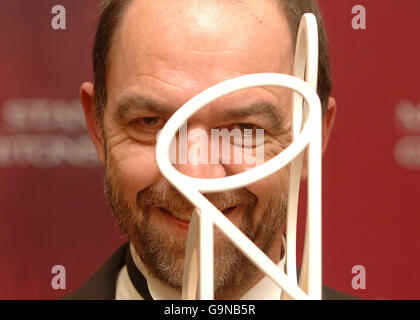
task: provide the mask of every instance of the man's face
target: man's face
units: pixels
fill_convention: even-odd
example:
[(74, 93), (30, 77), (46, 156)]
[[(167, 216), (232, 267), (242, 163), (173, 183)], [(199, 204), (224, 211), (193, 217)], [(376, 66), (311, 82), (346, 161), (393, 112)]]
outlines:
[[(138, 1), (129, 6), (117, 30), (109, 57), (111, 61), (107, 76), (107, 88), (108, 98), (104, 116), (106, 167), (106, 194), (121, 227), (125, 230), (143, 261), (156, 276), (175, 287), (181, 287), (185, 247), (188, 230), (188, 219), (194, 207), (161, 175), (155, 160), (156, 134), (172, 114), (191, 98), (205, 89), (222, 81), (246, 74), (266, 72), (291, 73), (292, 59), (291, 37), (286, 19), (273, 1), (178, 1), (166, 0)], [(264, 155), (266, 161), (278, 154), (290, 144), (291, 94), (289, 90), (276, 87), (245, 89), (218, 100), (194, 114), (187, 122), (188, 130), (201, 129), (207, 132), (214, 128), (264, 128)], [(205, 196), (276, 262), (280, 257), (282, 227), (286, 208), (288, 168), (243, 189)], [(215, 281), (216, 297), (232, 297), (246, 290), (259, 276), (256, 271), (216, 228), (215, 233)], [(223, 163), (204, 164), (189, 162), (174, 166), (185, 175), (201, 178), (218, 178), (239, 173), (246, 169), (245, 164)]]

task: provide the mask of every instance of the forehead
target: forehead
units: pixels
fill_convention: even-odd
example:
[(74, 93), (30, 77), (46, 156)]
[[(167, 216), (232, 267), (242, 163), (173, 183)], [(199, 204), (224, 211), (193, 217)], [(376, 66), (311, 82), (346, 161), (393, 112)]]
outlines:
[(127, 9), (114, 37), (114, 41), (109, 54), (111, 61), (107, 76), (109, 99), (116, 99), (125, 91), (147, 84), (177, 90), (179, 100), (185, 100), (214, 84), (230, 78), (244, 74), (264, 72), (278, 72), (289, 73), (292, 61), (291, 38), (287, 21), (274, 0), (250, 0), (236, 1), (204, 0), (200, 1), (192, 0), (175, 1), (171, 0), (134, 0)]

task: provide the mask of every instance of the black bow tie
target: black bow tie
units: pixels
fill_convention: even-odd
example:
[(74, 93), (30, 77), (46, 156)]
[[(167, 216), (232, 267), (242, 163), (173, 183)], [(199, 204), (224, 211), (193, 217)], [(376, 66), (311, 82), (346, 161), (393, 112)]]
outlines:
[(148, 288), (147, 281), (143, 275), (136, 266), (132, 257), (130, 250), (128, 247), (125, 260), (129, 277), (132, 283), (138, 292), (143, 298), (145, 300), (153, 300)]

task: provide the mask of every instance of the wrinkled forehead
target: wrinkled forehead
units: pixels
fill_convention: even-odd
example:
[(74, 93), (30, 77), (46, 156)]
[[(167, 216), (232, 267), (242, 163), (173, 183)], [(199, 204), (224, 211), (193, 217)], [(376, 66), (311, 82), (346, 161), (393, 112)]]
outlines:
[(292, 57), (290, 30), (286, 19), (275, 1), (270, 0), (228, 1), (206, 0), (184, 0), (180, 1), (166, 0), (143, 1), (135, 0), (128, 7), (114, 37), (114, 42), (110, 53), (111, 63), (107, 74), (108, 91), (111, 102), (115, 102), (122, 96), (127, 94), (128, 88), (138, 90), (140, 86), (145, 90), (159, 92), (159, 97), (174, 105), (180, 105), (203, 90), (222, 81), (245, 74), (267, 72), (289, 73), (291, 69)]
[(234, 52), (255, 61), (255, 68), (267, 68), (271, 62), (273, 68), (283, 61), (290, 62), (291, 48), (291, 40), (289, 28), (286, 20), (276, 1), (268, 0), (229, 1), (211, 0), (183, 0), (179, 1), (167, 0), (156, 0), (152, 1), (136, 0), (130, 4), (126, 11), (114, 38), (114, 55), (133, 62), (140, 55), (158, 56), (163, 59), (182, 58), (186, 52), (192, 53), (228, 55), (229, 52)]

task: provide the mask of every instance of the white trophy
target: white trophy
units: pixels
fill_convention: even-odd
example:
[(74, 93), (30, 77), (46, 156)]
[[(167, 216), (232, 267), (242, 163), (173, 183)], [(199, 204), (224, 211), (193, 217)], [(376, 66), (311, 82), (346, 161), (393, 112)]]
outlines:
[[(302, 17), (297, 38), (293, 76), (284, 74), (274, 73), (251, 74), (224, 81), (202, 92), (183, 105), (168, 121), (159, 135), (156, 150), (156, 158), (158, 166), (164, 177), (195, 206), (190, 222), (187, 241), (182, 294), (183, 299), (201, 299), (210, 300), (214, 298), (214, 286), (213, 227), (217, 226), (221, 231), (241, 252), (282, 289), (281, 299), (322, 299), (322, 210), (321, 206), (322, 186), (322, 113), (320, 100), (317, 94), (318, 62), (318, 35), (317, 20), (313, 14), (307, 13)], [(217, 99), (238, 90), (263, 86), (278, 86), (293, 89), (293, 141), (286, 149), (270, 160), (247, 171), (231, 176), (214, 179), (200, 179), (187, 176), (177, 171), (171, 163), (170, 156), (171, 143), (180, 127), (197, 111)], [(226, 217), (204, 197), (202, 193), (220, 192), (244, 187), (268, 176), (284, 167), (291, 163), (286, 228), (286, 273), (282, 270)], [(301, 271), (298, 280), (296, 265), (296, 237), (299, 191), (303, 161), (306, 151), (308, 162), (308, 194), (305, 238)]]

